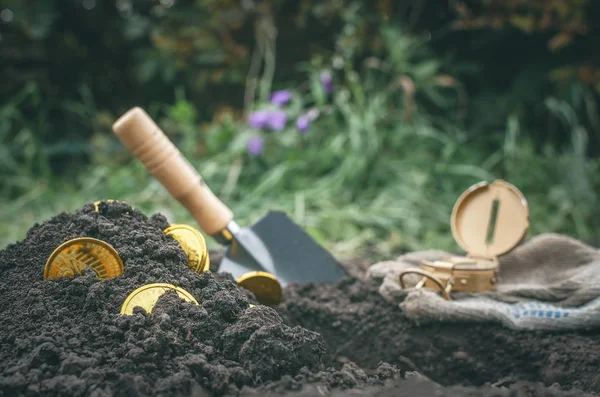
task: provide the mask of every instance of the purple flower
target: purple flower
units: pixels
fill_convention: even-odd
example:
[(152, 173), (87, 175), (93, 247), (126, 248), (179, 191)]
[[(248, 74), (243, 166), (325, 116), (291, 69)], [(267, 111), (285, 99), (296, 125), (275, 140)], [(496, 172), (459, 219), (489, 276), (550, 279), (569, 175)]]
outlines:
[(296, 121), (296, 127), (300, 132), (304, 132), (308, 130), (309, 127), (311, 122), (316, 119), (319, 115), (319, 111), (316, 109), (312, 109), (307, 112), (306, 113), (299, 116)]
[(247, 146), (248, 151), (251, 156), (257, 156), (261, 154), (263, 150), (264, 143), (262, 137), (253, 137), (248, 141)]
[(330, 72), (326, 71), (321, 74), (320, 79), (321, 83), (323, 87), (327, 93), (332, 93), (333, 89), (332, 77)]
[(285, 111), (279, 110), (272, 111), (259, 111), (253, 112), (248, 116), (248, 121), (251, 126), (255, 128), (262, 128), (267, 127), (273, 130), (280, 131), (284, 129), (287, 121), (287, 115)]
[(306, 115), (300, 115), (296, 121), (296, 127), (300, 132), (304, 132), (308, 129), (310, 122), (309, 117)]
[(249, 114), (248, 121), (251, 126), (255, 128), (261, 128), (265, 126), (266, 122), (269, 117), (269, 112), (265, 111), (256, 111)]
[(290, 92), (287, 90), (279, 90), (281, 91), (276, 91), (272, 93), (271, 98), (271, 102), (276, 105), (281, 106), (286, 104), (290, 101), (292, 96)]
[(280, 110), (276, 110), (269, 113), (268, 117), (265, 124), (268, 127), (273, 130), (280, 131), (284, 129), (287, 121), (287, 116), (286, 112)]

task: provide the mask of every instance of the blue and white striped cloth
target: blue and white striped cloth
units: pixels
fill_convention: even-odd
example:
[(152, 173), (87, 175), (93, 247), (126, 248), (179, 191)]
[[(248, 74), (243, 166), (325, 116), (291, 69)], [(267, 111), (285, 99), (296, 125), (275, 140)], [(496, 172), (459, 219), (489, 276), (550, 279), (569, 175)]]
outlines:
[(555, 330), (570, 330), (600, 327), (600, 297), (596, 298), (582, 306), (570, 308), (534, 301), (523, 303), (507, 303), (484, 297), (471, 297), (459, 300), (446, 301), (433, 291), (425, 289), (411, 291), (400, 305), (408, 317), (419, 323), (435, 321), (464, 322), (493, 322), (500, 323), (509, 328), (516, 329)]

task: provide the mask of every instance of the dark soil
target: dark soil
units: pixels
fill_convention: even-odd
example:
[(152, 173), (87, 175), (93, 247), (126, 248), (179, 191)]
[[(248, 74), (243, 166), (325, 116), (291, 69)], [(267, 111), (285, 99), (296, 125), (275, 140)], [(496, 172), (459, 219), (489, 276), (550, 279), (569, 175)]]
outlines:
[[(407, 320), (399, 309), (380, 298), (375, 287), (351, 277), (333, 285), (286, 287), (283, 302), (274, 308), (258, 305), (249, 292), (238, 288), (230, 275), (207, 272), (200, 277), (186, 266), (187, 259), (177, 243), (161, 231), (169, 225), (162, 215), (146, 216), (123, 203), (101, 203), (98, 214), (90, 203), (75, 213), (62, 213), (40, 225), (33, 225), (26, 238), (0, 252), (0, 396), (262, 396), (266, 395), (331, 396), (369, 395), (382, 396), (585, 396), (600, 391), (600, 332), (554, 334), (511, 331), (494, 326), (460, 324), (417, 326)], [(92, 270), (72, 279), (43, 280), (44, 265), (51, 252), (64, 241), (81, 236), (95, 237), (112, 244), (124, 261), (125, 275), (100, 282)], [(186, 289), (199, 301), (199, 306), (182, 301), (173, 293), (164, 294), (150, 315), (139, 308), (131, 317), (118, 314), (124, 299), (140, 285), (164, 281)]]
[(439, 384), (478, 387), (487, 385), (506, 386), (524, 382), (560, 386), (566, 389), (576, 388), (591, 393), (600, 391), (600, 331), (550, 333), (514, 331), (494, 325), (457, 324), (431, 324), (419, 326), (406, 319), (400, 309), (386, 302), (378, 295), (376, 287), (353, 278), (334, 285), (291, 287), (286, 289), (284, 301), (276, 308), (286, 323), (301, 326), (316, 331), (324, 337), (328, 354), (323, 359), (326, 364), (337, 367), (346, 362), (354, 362), (368, 373), (368, 368), (374, 368), (380, 360), (394, 365), (402, 371), (417, 371)]

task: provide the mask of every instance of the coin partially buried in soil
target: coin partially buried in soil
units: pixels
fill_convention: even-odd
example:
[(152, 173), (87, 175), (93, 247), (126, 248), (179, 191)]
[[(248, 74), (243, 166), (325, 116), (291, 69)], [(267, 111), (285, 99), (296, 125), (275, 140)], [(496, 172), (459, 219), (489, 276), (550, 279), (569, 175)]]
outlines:
[(167, 235), (171, 235), (174, 239), (178, 241), (181, 247), (188, 257), (188, 266), (194, 271), (199, 274), (201, 274), (210, 268), (210, 261), (205, 240), (201, 233), (196, 229), (188, 225), (182, 224), (173, 224), (163, 231)]
[(115, 200), (109, 199), (105, 200), (100, 200), (93, 203), (94, 205), (95, 211), (98, 212), (99, 210), (99, 206), (103, 201), (108, 203), (112, 203), (116, 201)]
[(179, 287), (170, 284), (162, 283), (154, 283), (145, 285), (133, 291), (125, 300), (121, 308), (120, 314), (132, 315), (134, 307), (139, 306), (143, 308), (147, 313), (151, 313), (157, 301), (163, 294), (169, 290), (175, 290), (180, 298), (188, 302), (192, 302), (198, 305), (198, 303), (194, 297), (187, 291)]
[(243, 275), (236, 280), (240, 286), (252, 292), (260, 303), (267, 305), (276, 304), (280, 302), (282, 295), (282, 291), (281, 284), (275, 276), (267, 272), (261, 271), (253, 271)]
[(116, 250), (109, 244), (101, 240), (87, 237), (71, 239), (62, 244), (51, 254), (46, 263), (44, 271), (44, 279), (54, 279), (64, 277), (72, 277), (82, 274), (83, 270), (89, 267), (93, 269), (100, 280), (116, 277), (123, 274), (123, 262)]
[[(99, 200), (93, 203), (95, 212), (99, 212), (99, 206), (102, 202), (107, 203), (122, 203), (121, 201), (117, 200), (110, 199), (107, 199), (103, 200)], [(129, 214), (129, 211), (126, 211), (125, 214)]]

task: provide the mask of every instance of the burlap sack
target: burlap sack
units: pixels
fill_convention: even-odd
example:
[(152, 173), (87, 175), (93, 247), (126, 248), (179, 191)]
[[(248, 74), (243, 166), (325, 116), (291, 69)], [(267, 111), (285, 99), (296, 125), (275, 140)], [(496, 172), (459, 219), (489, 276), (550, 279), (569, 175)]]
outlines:
[[(556, 234), (543, 234), (533, 238), (500, 258), (500, 280), (496, 291), (476, 294), (453, 293), (451, 302), (444, 300), (438, 292), (428, 289), (400, 288), (399, 273), (408, 267), (418, 267), (422, 260), (437, 260), (452, 254), (447, 252), (434, 250), (409, 253), (394, 260), (374, 264), (367, 270), (367, 277), (380, 284), (379, 292), (388, 301), (399, 304), (408, 317), (418, 322), (439, 321), (471, 321), (476, 322), (493, 321), (514, 329), (580, 329), (600, 326), (600, 251), (573, 238)], [(406, 278), (408, 285), (414, 285), (422, 277), (409, 274)]]

